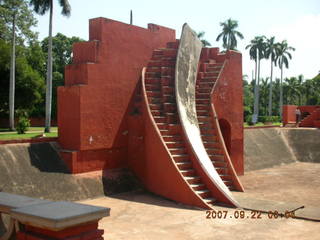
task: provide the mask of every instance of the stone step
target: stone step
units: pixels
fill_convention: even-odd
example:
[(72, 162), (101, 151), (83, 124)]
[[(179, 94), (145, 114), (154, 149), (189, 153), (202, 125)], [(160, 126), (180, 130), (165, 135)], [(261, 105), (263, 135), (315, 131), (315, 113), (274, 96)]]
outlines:
[(191, 161), (181, 161), (183, 162), (178, 162), (176, 163), (178, 168), (181, 170), (188, 169), (189, 169), (193, 166), (192, 165)]
[(232, 179), (231, 175), (227, 174), (220, 174), (221, 179), (223, 180), (230, 181), (228, 180), (232, 181)]
[(203, 77), (206, 78), (214, 78), (218, 77), (218, 76), (220, 72), (221, 71), (216, 71), (218, 70), (214, 71), (208, 71), (204, 72), (204, 73)]
[(191, 186), (193, 190), (197, 191), (198, 190), (204, 190), (205, 188), (205, 184), (201, 183), (199, 184), (193, 184), (189, 185)]
[(179, 148), (169, 148), (170, 153), (174, 155), (177, 154), (186, 154), (187, 152), (187, 151), (185, 147), (181, 147)]
[(155, 72), (160, 72), (161, 71), (161, 67), (155, 66), (150, 66), (146, 68), (146, 73)]
[(163, 104), (164, 110), (165, 112), (174, 113), (178, 112), (177, 111), (177, 107), (175, 103), (165, 103)]
[(176, 154), (172, 155), (172, 156), (175, 161), (175, 162), (179, 162), (183, 161), (182, 162), (190, 160), (190, 158), (188, 154)]
[(160, 91), (146, 91), (147, 95), (147, 97), (161, 97), (162, 95)]
[(166, 129), (168, 128), (168, 124), (166, 123), (157, 123), (157, 126), (159, 130)]
[(174, 87), (174, 77), (172, 76), (162, 76), (161, 79), (161, 85), (163, 86), (167, 86)]
[(212, 154), (210, 154), (208, 155), (211, 160), (216, 162), (217, 161), (224, 161), (224, 155)]
[(202, 99), (196, 98), (196, 104), (207, 104), (207, 105), (211, 104), (210, 99), (209, 98), (205, 99)]
[(165, 116), (163, 111), (155, 110), (151, 110), (151, 114), (154, 116)]
[(175, 94), (163, 94), (162, 99), (165, 104), (165, 102), (170, 103), (176, 103)]
[(215, 168), (222, 167), (227, 167), (227, 163), (224, 161), (213, 161), (211, 160), (213, 165), (214, 165)]
[(197, 190), (196, 193), (203, 198), (206, 198), (211, 197), (211, 194), (209, 190), (205, 189), (203, 190)]
[(203, 141), (217, 141), (218, 139), (216, 135), (212, 134), (201, 134), (201, 137)]
[(163, 95), (171, 95), (175, 93), (175, 91), (174, 87), (168, 86), (162, 86), (162, 91)]
[(161, 76), (161, 72), (146, 72), (145, 74), (145, 78), (159, 78), (160, 80)]
[(184, 142), (180, 141), (166, 141), (166, 144), (168, 148), (175, 148), (184, 147)]
[(197, 81), (197, 84), (196, 84), (198, 88), (208, 88), (212, 89), (214, 85), (214, 82), (203, 82)]
[(207, 148), (215, 148), (220, 147), (218, 142), (212, 141), (203, 141), (203, 143), (206, 149)]
[(198, 176), (188, 176), (183, 178), (190, 184), (194, 184), (199, 183), (201, 182), (201, 178)]
[(161, 90), (161, 86), (160, 83), (155, 83), (157, 84), (146, 84), (145, 87), (146, 91), (159, 91)]
[(200, 93), (196, 92), (196, 98), (197, 100), (204, 99), (210, 99), (210, 93)]
[(222, 153), (222, 149), (218, 148), (206, 148), (206, 149), (207, 154), (214, 155), (212, 154), (221, 155)]
[(206, 197), (208, 198), (203, 198), (204, 201), (208, 204), (212, 204), (216, 202), (216, 199), (211, 197)]
[(163, 109), (162, 104), (149, 104), (150, 109), (153, 110), (162, 110)]
[(182, 136), (180, 135), (170, 135), (166, 136), (163, 136), (164, 141), (167, 142), (171, 142), (182, 141)]
[(149, 104), (161, 104), (162, 102), (161, 103), (162, 99), (159, 97), (148, 97), (148, 100)]
[(212, 89), (213, 88), (196, 88), (196, 95), (204, 93), (209, 94), (211, 93)]
[(180, 170), (180, 172), (181, 172), (183, 176), (187, 177), (188, 176), (194, 176), (195, 174), (195, 170), (191, 168), (189, 169)]
[(210, 105), (208, 104), (196, 104), (196, 109), (199, 110), (206, 110), (210, 111)]
[(154, 119), (156, 123), (167, 123), (167, 118), (164, 116), (154, 116)]
[(150, 84), (160, 84), (161, 80), (161, 78), (146, 78), (145, 81), (145, 85)]
[(207, 110), (198, 110), (196, 111), (198, 116), (209, 116), (210, 112)]
[(208, 123), (212, 122), (212, 120), (210, 116), (198, 116), (198, 119), (199, 123)]
[(215, 167), (215, 168), (219, 175), (229, 174), (228, 173), (228, 168), (226, 167)]
[(223, 181), (227, 187), (232, 187), (233, 186), (233, 182), (230, 180), (223, 180)]

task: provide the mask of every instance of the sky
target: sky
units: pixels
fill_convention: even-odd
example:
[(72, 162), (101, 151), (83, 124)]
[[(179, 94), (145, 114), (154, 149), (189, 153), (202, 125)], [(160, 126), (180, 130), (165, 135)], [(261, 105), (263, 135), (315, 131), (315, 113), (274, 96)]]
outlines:
[[(243, 74), (247, 74), (249, 81), (252, 77), (254, 66), (254, 61), (250, 60), (249, 53), (245, 48), (255, 36), (264, 35), (269, 38), (274, 35), (277, 42), (287, 40), (289, 45), (296, 49), (292, 54), (292, 59), (289, 63), (289, 69), (285, 69), (284, 76), (288, 77), (297, 76), (301, 74), (307, 79), (315, 77), (320, 72), (320, 0), (205, 0), (199, 1), (183, 0), (163, 0), (159, 1), (149, 0), (121, 0), (117, 1), (97, 0), (86, 1), (82, 0), (69, 0), (72, 9), (70, 18), (60, 15), (61, 10), (58, 1), (54, 1), (54, 17), (53, 34), (60, 32), (69, 37), (76, 36), (88, 40), (88, 20), (97, 17), (104, 17), (127, 23), (130, 19), (130, 10), (133, 10), (133, 24), (145, 28), (149, 22), (171, 28), (176, 30), (176, 39), (180, 38), (182, 25), (187, 22), (195, 32), (204, 31), (206, 40), (210, 42), (213, 47), (222, 47), (222, 42), (216, 42), (216, 37), (222, 30), (220, 23), (225, 21), (229, 18), (237, 20), (239, 25), (238, 29), (244, 36), (244, 40), (239, 40), (237, 49), (243, 54)], [(39, 32), (40, 41), (48, 35), (48, 26), (49, 18), (47, 14), (43, 16), (37, 15), (38, 25), (35, 30)], [(270, 75), (270, 61), (263, 60), (261, 64), (261, 75), (264, 79)], [(280, 78), (280, 71), (276, 68), (274, 76)]]

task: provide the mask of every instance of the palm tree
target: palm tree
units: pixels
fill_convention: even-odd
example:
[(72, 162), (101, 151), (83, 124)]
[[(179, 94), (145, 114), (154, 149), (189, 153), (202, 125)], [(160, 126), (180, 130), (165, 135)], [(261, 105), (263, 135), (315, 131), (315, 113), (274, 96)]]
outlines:
[(272, 90), (273, 72), (273, 66), (275, 63), (277, 55), (276, 47), (278, 46), (275, 42), (275, 37), (270, 37), (272, 38), (266, 39), (266, 58), (270, 59), (268, 58), (270, 57), (271, 70), (270, 77), (269, 94), (268, 113), (269, 116), (272, 116)]
[(204, 39), (205, 32), (204, 31), (200, 31), (202, 32), (197, 33), (197, 37), (199, 38), (203, 45), (203, 47), (211, 46), (211, 45), (208, 41)]
[(255, 123), (257, 122), (259, 113), (259, 93), (260, 73), (260, 63), (261, 59), (263, 59), (265, 55), (265, 36), (258, 36), (253, 39), (253, 40), (252, 39), (250, 44), (246, 46), (246, 49), (250, 48), (249, 49), (250, 58), (254, 60), (255, 62), (255, 78), (254, 99), (254, 109), (252, 117), (252, 122)]
[(18, 3), (14, 1), (12, 3), (13, 12), (12, 19), (12, 38), (11, 55), (10, 74), (9, 94), (9, 126), (10, 130), (15, 130), (14, 121), (14, 114), (15, 106), (14, 102), (15, 98), (15, 63), (16, 55), (15, 51), (16, 45), (16, 21), (17, 9), (16, 9), (19, 3)]
[[(52, 96), (52, 29), (53, 7), (53, 0), (30, 0), (30, 5), (34, 6), (34, 11), (39, 14), (43, 15), (48, 11), (50, 12), (49, 17), (49, 33), (48, 42), (49, 40), (48, 49), (48, 60), (47, 64), (46, 97), (46, 113), (45, 128), (45, 132), (50, 132), (51, 118)], [(71, 7), (68, 1), (69, 0), (59, 0), (59, 4), (62, 8), (62, 15), (66, 16), (70, 16), (71, 11)]]
[(237, 46), (237, 37), (239, 37), (241, 39), (245, 38), (241, 35), (243, 34), (236, 30), (237, 27), (238, 29), (238, 22), (230, 18), (224, 22), (221, 22), (220, 24), (223, 28), (222, 32), (217, 36), (216, 41), (219, 41), (222, 37), (223, 43), (223, 47), (227, 50), (235, 50)]
[(286, 40), (281, 41), (283, 42), (277, 44), (277, 57), (276, 62), (278, 62), (279, 67), (281, 71), (280, 84), (280, 95), (279, 108), (280, 118), (282, 118), (282, 114), (283, 98), (283, 90), (282, 86), (283, 78), (283, 66), (284, 64), (287, 69), (289, 66), (289, 60), (287, 59), (292, 59), (292, 56), (289, 51), (295, 51), (295, 48), (289, 46)]

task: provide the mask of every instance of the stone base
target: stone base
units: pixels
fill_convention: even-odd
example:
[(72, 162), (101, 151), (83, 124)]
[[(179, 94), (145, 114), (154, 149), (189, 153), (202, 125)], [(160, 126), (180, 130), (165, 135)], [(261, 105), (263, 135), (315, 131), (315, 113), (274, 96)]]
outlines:
[(26, 225), (24, 226), (24, 230), (17, 233), (17, 240), (46, 240), (50, 239), (55, 240), (103, 240), (103, 236), (104, 230), (99, 230), (97, 221), (96, 223), (92, 223), (85, 225), (81, 225), (69, 228), (64, 229), (60, 231), (55, 231), (43, 229)]

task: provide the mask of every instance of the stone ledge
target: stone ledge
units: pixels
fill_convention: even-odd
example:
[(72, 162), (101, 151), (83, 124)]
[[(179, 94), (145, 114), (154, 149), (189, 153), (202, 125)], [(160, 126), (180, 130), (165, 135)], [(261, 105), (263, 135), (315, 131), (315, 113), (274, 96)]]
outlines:
[(11, 216), (16, 219), (20, 222), (32, 226), (40, 228), (49, 229), (54, 231), (58, 231), (63, 229), (90, 222), (97, 221), (102, 218), (110, 215), (110, 209), (106, 208), (93, 206), (76, 203), (68, 202), (60, 201), (62, 202), (50, 202), (27, 206), (19, 208), (13, 209), (11, 212)]

